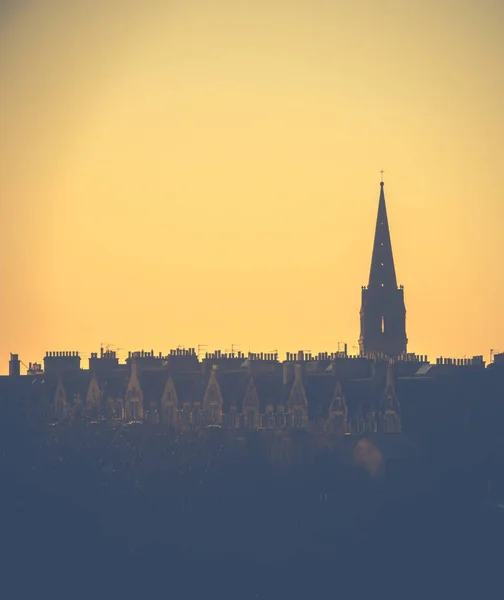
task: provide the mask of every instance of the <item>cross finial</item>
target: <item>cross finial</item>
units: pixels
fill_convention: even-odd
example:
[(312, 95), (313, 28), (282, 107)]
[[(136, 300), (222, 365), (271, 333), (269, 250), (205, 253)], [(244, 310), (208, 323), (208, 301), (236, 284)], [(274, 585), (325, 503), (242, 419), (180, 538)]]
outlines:
[(383, 177), (384, 171), (383, 169), (380, 171), (381, 175), (381, 180), (383, 183)]

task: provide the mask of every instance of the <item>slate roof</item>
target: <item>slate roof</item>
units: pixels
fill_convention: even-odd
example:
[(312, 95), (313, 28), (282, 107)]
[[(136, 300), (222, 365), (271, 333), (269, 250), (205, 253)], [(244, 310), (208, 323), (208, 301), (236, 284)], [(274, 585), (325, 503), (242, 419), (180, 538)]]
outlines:
[(281, 405), (285, 407), (292, 387), (292, 382), (288, 385), (283, 385), (283, 377), (282, 373), (259, 373), (254, 375), (253, 376), (254, 384), (258, 395), (261, 411), (265, 412), (267, 406), (270, 405), (277, 407)]
[(395, 362), (393, 366), (395, 373), (397, 377), (402, 377), (415, 376), (424, 372), (428, 374), (429, 368), (433, 366), (429, 363), (424, 363), (417, 361), (402, 361), (400, 360)]
[(103, 378), (99, 378), (98, 381), (102, 390), (103, 390), (106, 397), (110, 396), (114, 398), (118, 397), (124, 399), (129, 378), (127, 372), (119, 370), (115, 370), (107, 373)]
[[(71, 371), (61, 374), (61, 379), (66, 396), (66, 399), (70, 404), (77, 395), (80, 395), (82, 401), (84, 401), (88, 390), (92, 375), (88, 370), (80, 370), (78, 371)], [(45, 379), (45, 387), (48, 401), (53, 402), (58, 383), (60, 379), (60, 375), (56, 373), (54, 374), (46, 374), (43, 376)]]
[(199, 372), (195, 372), (191, 373), (173, 373), (172, 376), (180, 405), (185, 402), (202, 402), (206, 388), (208, 377), (206, 377)]
[(336, 378), (329, 374), (315, 374), (306, 376), (304, 384), (304, 388), (307, 396), (308, 404), (308, 419), (323, 418), (327, 418), (329, 411), (330, 404), (334, 395), (337, 382)]
[(9, 422), (19, 417), (23, 418), (34, 412), (40, 414), (46, 404), (45, 381), (43, 376), (33, 376), (21, 375), (17, 377), (0, 376), (0, 406), (3, 422)]
[(250, 379), (248, 372), (244, 370), (235, 371), (219, 372), (217, 369), (216, 377), (221, 393), (223, 401), (223, 412), (225, 413), (229, 411), (230, 407), (234, 405), (241, 412), (244, 397), (248, 387)]
[[(377, 389), (371, 379), (356, 379), (342, 382), (342, 391), (346, 401), (348, 409), (348, 416), (350, 419), (358, 417), (360, 412), (363, 416), (368, 410), (376, 410), (379, 398), (377, 396)], [(380, 390), (383, 392), (383, 388)]]
[(415, 376), (424, 376), (430, 374), (429, 372), (432, 369), (433, 365), (426, 363), (427, 364), (422, 364), (420, 368), (415, 372)]
[(397, 284), (391, 242), (385, 199), (383, 182), (380, 182), (380, 194), (372, 257), (368, 287), (371, 288), (379, 288), (384, 285), (386, 289), (397, 290)]
[(153, 402), (157, 406), (159, 406), (169, 375), (166, 370), (153, 370), (143, 369), (139, 376), (139, 380), (140, 386), (143, 396), (144, 407), (148, 409)]

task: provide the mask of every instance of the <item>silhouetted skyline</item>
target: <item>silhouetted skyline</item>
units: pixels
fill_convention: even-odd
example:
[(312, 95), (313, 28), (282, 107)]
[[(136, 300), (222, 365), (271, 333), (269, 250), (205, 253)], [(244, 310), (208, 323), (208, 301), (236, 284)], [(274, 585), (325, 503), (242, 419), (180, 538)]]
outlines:
[(491, 0), (460, 2), (428, 0), (413, 6), (395, 0), (354, 4), (275, 0), (267, 3), (203, 2), (123, 2), (76, 0), (60, 11), (55, 3), (27, 2), (2, 4), (0, 68), (0, 221), (5, 225), (0, 241), (2, 335), (0, 341), (0, 365), (6, 365), (10, 351), (19, 351), (24, 362), (36, 360), (49, 348), (77, 348), (89, 354), (102, 343), (124, 348), (210, 345), (224, 350), (234, 346), (244, 351), (330, 350), (340, 341), (357, 346), (360, 286), (367, 282), (379, 170), (386, 170), (387, 201), (397, 273), (407, 292), (408, 336), (416, 350), (432, 356), (471, 356), (502, 348), (504, 283), (500, 262), (502, 213), (500, 167), (503, 162), (501, 107), (504, 103), (501, 72), (503, 6)]

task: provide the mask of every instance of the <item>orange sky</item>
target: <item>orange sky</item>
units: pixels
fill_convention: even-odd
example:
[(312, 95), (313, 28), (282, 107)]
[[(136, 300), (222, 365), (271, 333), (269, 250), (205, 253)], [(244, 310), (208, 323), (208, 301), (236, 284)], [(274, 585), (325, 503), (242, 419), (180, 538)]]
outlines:
[(339, 341), (357, 345), (361, 286), (367, 284), (379, 191), (380, 169), (385, 169), (385, 187), (398, 280), (405, 288), (409, 350), (431, 357), (488, 354), (491, 347), (504, 351), (503, 201), (504, 129), (504, 4), (498, 0), (354, 0), (350, 3), (333, 0), (80, 0), (0, 1), (0, 253), (1, 295), (0, 373), (7, 372), (8, 352), (18, 352), (24, 362), (41, 360), (46, 350), (98, 351), (101, 341), (124, 349), (165, 351), (178, 345), (258, 351), (334, 351)]

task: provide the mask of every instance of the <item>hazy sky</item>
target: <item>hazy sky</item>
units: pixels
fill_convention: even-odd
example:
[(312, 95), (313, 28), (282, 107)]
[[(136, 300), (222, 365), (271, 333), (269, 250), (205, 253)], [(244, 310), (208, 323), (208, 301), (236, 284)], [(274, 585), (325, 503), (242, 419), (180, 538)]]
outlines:
[(0, 372), (6, 372), (9, 352), (18, 352), (25, 363), (41, 359), (46, 350), (96, 351), (102, 342), (126, 349), (167, 350), (178, 345), (250, 351), (333, 351), (339, 342), (357, 345), (361, 286), (367, 284), (379, 192), (380, 169), (385, 169), (385, 187), (398, 280), (405, 288), (409, 350), (431, 357), (486, 354), (492, 347), (504, 351), (504, 279), (502, 262), (504, 221), (504, 3), (500, 0), (249, 0), (12, 0), (0, 2), (0, 310)]

